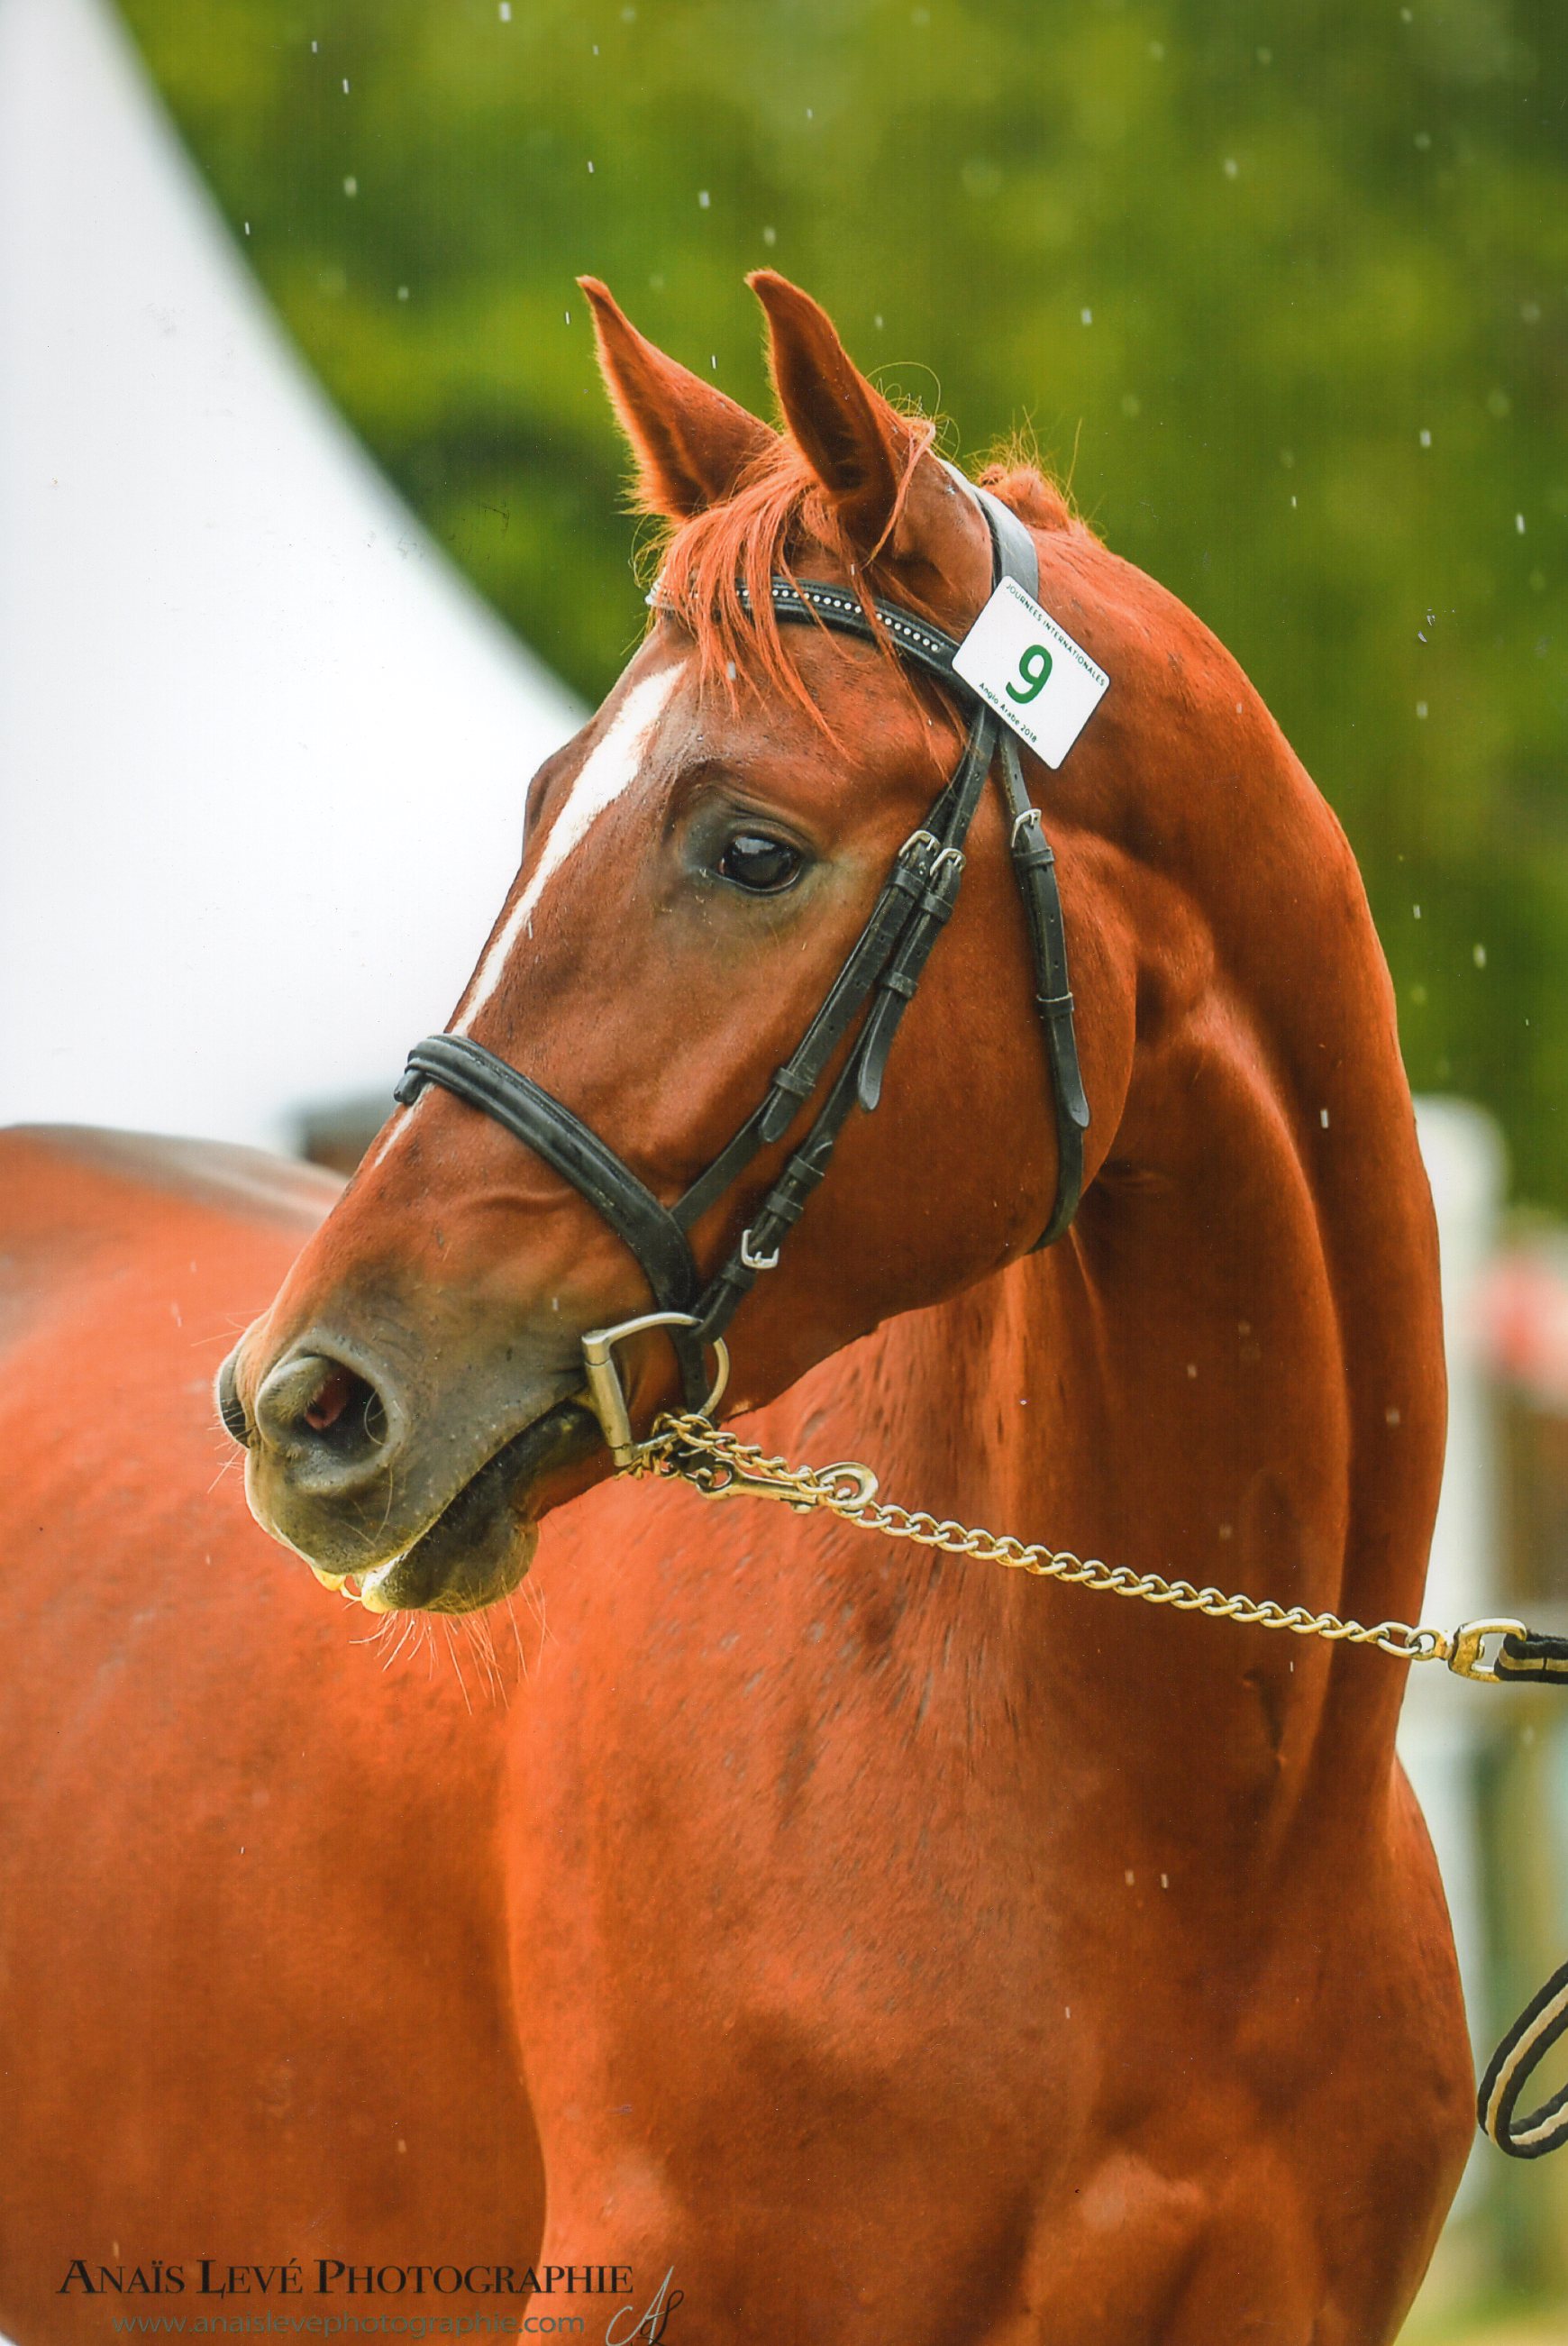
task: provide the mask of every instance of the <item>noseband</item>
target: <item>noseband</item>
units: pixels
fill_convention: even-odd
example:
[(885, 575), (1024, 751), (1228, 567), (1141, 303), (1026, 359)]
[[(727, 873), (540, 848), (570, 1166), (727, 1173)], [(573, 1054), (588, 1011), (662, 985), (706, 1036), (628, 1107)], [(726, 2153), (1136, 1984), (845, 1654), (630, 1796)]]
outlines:
[[(932, 676), (973, 709), (962, 757), (918, 829), (902, 844), (863, 929), (795, 1050), (731, 1140), (673, 1207), (667, 1208), (574, 1110), (482, 1046), (450, 1033), (429, 1037), (412, 1049), (394, 1096), (408, 1107), (433, 1082), (494, 1119), (580, 1191), (638, 1260), (658, 1309), (583, 1340), (590, 1395), (617, 1464), (631, 1457), (636, 1443), (613, 1355), (616, 1342), (649, 1327), (666, 1328), (677, 1357), (686, 1407), (708, 1411), (717, 1404), (728, 1370), (722, 1335), (758, 1277), (777, 1268), (784, 1241), (827, 1171), (840, 1132), (853, 1108), (876, 1109), (891, 1043), (937, 937), (957, 902), (970, 827), (994, 762), (1003, 800), (1013, 869), (1025, 908), (1051, 1073), (1058, 1152), (1056, 1199), (1036, 1248), (1047, 1247), (1070, 1226), (1080, 1198), (1088, 1107), (1079, 1066), (1054, 853), (1027, 793), (1013, 733), (952, 668), (960, 642), (901, 607), (876, 600), (874, 623), (853, 594), (837, 585), (775, 577), (769, 589), (776, 616), (875, 641), (880, 625), (901, 659)], [(858, 1016), (861, 1023), (806, 1133), (728, 1256), (704, 1286), (688, 1239), (698, 1219), (724, 1197), (758, 1153), (780, 1139), (821, 1086), (830, 1060)], [(1037, 556), (1026, 528), (1003, 503), (954, 472), (954, 480), (981, 505), (993, 545), (993, 587), (1011, 578), (1033, 598), (1038, 589)], [(720, 1366), (712, 1388), (704, 1360), (711, 1347)]]

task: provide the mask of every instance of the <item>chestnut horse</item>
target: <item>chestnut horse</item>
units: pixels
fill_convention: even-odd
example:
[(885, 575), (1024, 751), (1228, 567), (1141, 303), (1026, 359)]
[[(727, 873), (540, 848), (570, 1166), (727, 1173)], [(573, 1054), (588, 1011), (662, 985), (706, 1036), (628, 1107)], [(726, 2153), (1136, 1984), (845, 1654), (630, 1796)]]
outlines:
[[(584, 1332), (649, 1308), (640, 1269), (584, 1194), (469, 1102), (433, 1085), (398, 1111), (240, 1347), (222, 1388), (260, 1524), (374, 1610), (459, 1614), (533, 1578), (548, 1622), (538, 1665), (506, 1712), (476, 1715), (331, 1641), (308, 1576), (264, 1575), (238, 1528), (197, 1572), (191, 1629), (168, 1592), (220, 1506), (145, 1375), (91, 1429), (133, 1521), (165, 1493), (167, 1564), (145, 1536), (127, 1574), (113, 1511), (83, 1517), (66, 1586), (29, 1582), (36, 1700), (18, 1754), (28, 1894), (67, 1913), (77, 1869), (119, 1902), (112, 1952), (26, 1918), (22, 2015), (55, 2014), (13, 2127), (64, 2253), (70, 2190), (154, 2239), (153, 2208), (301, 2255), (310, 2239), (496, 2240), (547, 2267), (612, 2259), (668, 2290), (641, 2336), (1116, 2346), (1390, 2340), (1421, 2276), (1471, 2138), (1471, 2072), (1450, 1932), (1430, 1844), (1393, 1752), (1404, 1668), (1391, 1658), (1125, 1604), (887, 1544), (825, 1518), (619, 1478), (578, 1400)], [(770, 1451), (869, 1460), (910, 1504), (1131, 1565), (1369, 1619), (1416, 1617), (1441, 1468), (1444, 1402), (1434, 1234), (1385, 971), (1347, 842), (1238, 668), (1180, 605), (1103, 547), (1033, 468), (984, 475), (1031, 536), (1044, 607), (1112, 679), (1061, 770), (1023, 769), (1058, 854), (1090, 1124), (1082, 1206), (1068, 1234), (1035, 1251), (1058, 1192), (1058, 1123), (1001, 799), (981, 802), (962, 894), (896, 1039), (878, 1112), (850, 1117), (828, 1179), (733, 1321), (731, 1406)], [(667, 1204), (714, 1159), (799, 1039), (963, 741), (952, 695), (901, 667), (890, 643), (773, 624), (766, 583), (782, 569), (965, 631), (988, 594), (993, 554), (981, 508), (853, 366), (816, 304), (762, 273), (780, 433), (652, 349), (591, 283), (604, 370), (666, 543), (651, 631), (601, 711), (534, 782), (522, 867), (453, 1026), (568, 1104)], [(264, 1825), (249, 1973), (213, 1920), (211, 1878), (247, 1800)], [(751, 1222), (800, 1126), (757, 1155), (692, 1233), (707, 1273)], [(321, 2087), (272, 2185), (261, 2080), (311, 2045)], [(676, 1395), (676, 1361), (657, 1331), (622, 1353), (637, 1431)], [(61, 1686), (89, 1686), (105, 1724), (57, 1753)], [(165, 1182), (147, 1217), (181, 1250), (199, 1208)], [(125, 2040), (160, 1996), (178, 1998), (179, 2048)], [(157, 1617), (152, 1658), (127, 1664), (127, 1606)], [(61, 1344), (32, 1369), (57, 1429)], [(82, 2147), (109, 2094), (107, 2181)], [(224, 1291), (286, 1247), (274, 1222)], [(423, 2168), (400, 2186), (392, 2114)], [(55, 1438), (54, 1505), (78, 1456)]]

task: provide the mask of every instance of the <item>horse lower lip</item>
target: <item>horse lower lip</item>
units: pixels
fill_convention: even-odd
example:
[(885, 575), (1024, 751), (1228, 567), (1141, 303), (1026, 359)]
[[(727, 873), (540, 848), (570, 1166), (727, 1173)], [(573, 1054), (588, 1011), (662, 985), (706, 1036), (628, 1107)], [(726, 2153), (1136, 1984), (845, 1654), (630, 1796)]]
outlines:
[(502, 1446), (450, 1500), (433, 1524), (402, 1552), (377, 1566), (340, 1576), (312, 1566), (318, 1577), (375, 1615), (403, 1609), (440, 1608), (440, 1599), (465, 1586), (499, 1593), (516, 1581), (504, 1582), (504, 1559), (524, 1535), (515, 1503), (519, 1489), (549, 1466), (568, 1460), (602, 1440), (596, 1419), (578, 1403), (566, 1398), (546, 1411)]

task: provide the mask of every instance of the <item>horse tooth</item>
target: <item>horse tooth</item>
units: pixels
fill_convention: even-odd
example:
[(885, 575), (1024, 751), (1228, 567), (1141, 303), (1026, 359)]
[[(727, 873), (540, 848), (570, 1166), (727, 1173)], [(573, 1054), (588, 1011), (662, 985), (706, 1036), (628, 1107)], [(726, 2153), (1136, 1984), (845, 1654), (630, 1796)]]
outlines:
[(385, 1613), (396, 1608), (394, 1598), (382, 1594), (382, 1586), (401, 1559), (395, 1557), (372, 1572), (361, 1577), (360, 1602), (363, 1608), (373, 1613)]
[(311, 1562), (310, 1568), (320, 1584), (330, 1591), (341, 1590), (345, 1576), (332, 1572)]

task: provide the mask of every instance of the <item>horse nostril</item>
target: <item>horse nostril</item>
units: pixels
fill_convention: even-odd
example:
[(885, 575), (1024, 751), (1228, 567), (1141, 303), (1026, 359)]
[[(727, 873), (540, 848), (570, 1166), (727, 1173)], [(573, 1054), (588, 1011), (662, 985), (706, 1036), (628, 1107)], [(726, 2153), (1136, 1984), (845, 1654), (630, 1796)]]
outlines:
[(265, 1443), (289, 1456), (354, 1464), (373, 1457), (388, 1442), (388, 1411), (375, 1385), (341, 1362), (308, 1352), (285, 1360), (270, 1371), (256, 1398), (257, 1425)]
[(240, 1445), (248, 1445), (251, 1437), (251, 1431), (247, 1415), (237, 1392), (236, 1372), (239, 1347), (222, 1363), (216, 1383), (216, 1401), (221, 1422), (232, 1439)]
[(317, 1390), (317, 1398), (305, 1403), (305, 1423), (324, 1434), (329, 1426), (335, 1426), (354, 1396), (354, 1388), (361, 1380), (350, 1374), (348, 1368), (334, 1368), (329, 1371)]

